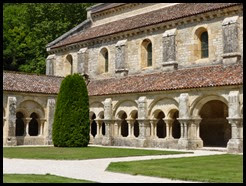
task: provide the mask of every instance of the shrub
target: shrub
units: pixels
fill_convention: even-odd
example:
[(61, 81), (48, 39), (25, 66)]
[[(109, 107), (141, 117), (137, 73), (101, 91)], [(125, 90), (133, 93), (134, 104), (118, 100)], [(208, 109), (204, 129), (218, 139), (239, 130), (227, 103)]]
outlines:
[(86, 84), (82, 76), (78, 74), (72, 74), (74, 75), (69, 75), (62, 81), (57, 99), (53, 126), (52, 135), (53, 142), (54, 146), (59, 147), (86, 147), (89, 142), (89, 133), (90, 129), (89, 124), (89, 102), (88, 93), (87, 89)]

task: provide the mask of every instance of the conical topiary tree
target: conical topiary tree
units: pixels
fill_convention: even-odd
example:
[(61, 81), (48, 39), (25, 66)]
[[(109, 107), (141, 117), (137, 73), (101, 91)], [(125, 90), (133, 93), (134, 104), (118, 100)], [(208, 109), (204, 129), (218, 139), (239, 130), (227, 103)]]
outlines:
[(52, 138), (54, 146), (59, 147), (86, 147), (89, 142), (89, 129), (90, 131), (89, 122), (89, 102), (88, 93), (85, 81), (81, 75), (77, 74), (72, 74), (74, 75), (69, 75), (65, 77), (61, 84), (59, 93), (57, 99), (53, 127), (52, 134)]

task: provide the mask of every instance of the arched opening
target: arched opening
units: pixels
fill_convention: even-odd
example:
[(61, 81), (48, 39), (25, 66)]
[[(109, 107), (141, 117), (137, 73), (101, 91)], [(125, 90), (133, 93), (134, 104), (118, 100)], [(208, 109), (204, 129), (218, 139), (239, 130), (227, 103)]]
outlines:
[(208, 58), (209, 53), (208, 52), (208, 33), (209, 32), (205, 31), (201, 33), (200, 40), (201, 46), (200, 44), (201, 48), (201, 58)]
[(96, 116), (94, 112), (91, 118), (91, 122), (92, 120), (91, 125), (91, 134), (94, 138), (96, 136), (97, 132), (97, 124), (95, 120)]
[(165, 138), (166, 136), (166, 124), (163, 119), (165, 116), (165, 114), (161, 111), (160, 111), (157, 116), (156, 119), (158, 120), (157, 123), (157, 137), (160, 138)]
[(24, 116), (21, 112), (17, 112), (16, 115), (16, 136), (23, 136), (24, 134), (25, 125), (23, 120)]
[(181, 137), (181, 133), (180, 124), (178, 120), (176, 119), (179, 118), (179, 111), (175, 111), (174, 115), (173, 113), (173, 118), (174, 120), (172, 126), (172, 134), (173, 138), (176, 138), (177, 139)]
[(227, 116), (228, 118), (228, 108), (226, 104), (221, 101), (217, 100), (212, 100), (204, 104), (199, 113), (199, 114), (202, 119), (200, 125), (200, 136), (203, 141), (204, 146), (225, 147), (227, 146), (227, 143), (231, 137), (231, 128), (226, 118)]
[(37, 136), (39, 131), (39, 126), (38, 122), (37, 118), (38, 120), (38, 115), (35, 113), (33, 113), (29, 116), (32, 118), (30, 122), (29, 123), (29, 131), (28, 131), (30, 136)]
[(108, 73), (109, 69), (109, 53), (107, 49), (105, 48), (103, 48), (100, 52), (99, 56), (99, 60), (98, 69), (99, 74), (104, 73)]
[(128, 124), (126, 120), (127, 116), (128, 115), (124, 112), (121, 116), (120, 119), (122, 120), (121, 125), (121, 134), (123, 137), (127, 137), (128, 135)]
[(133, 111), (132, 118), (134, 120), (135, 120), (133, 124), (133, 133), (135, 137), (138, 137), (139, 135), (139, 124), (137, 120), (138, 116), (138, 112), (136, 110), (134, 113)]
[(66, 70), (65, 75), (67, 75), (73, 74), (73, 58), (71, 54), (70, 54), (66, 56), (65, 67), (65, 72)]
[(102, 126), (102, 135), (105, 135), (105, 123), (103, 121)]
[(149, 39), (145, 39), (142, 43), (141, 48), (141, 62), (143, 69), (144, 67), (148, 67), (152, 66), (152, 44), (150, 40)]

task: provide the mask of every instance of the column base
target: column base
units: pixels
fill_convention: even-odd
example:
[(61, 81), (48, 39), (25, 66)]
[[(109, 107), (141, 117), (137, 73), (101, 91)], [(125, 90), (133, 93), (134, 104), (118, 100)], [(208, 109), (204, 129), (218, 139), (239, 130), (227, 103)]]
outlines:
[(230, 139), (227, 144), (227, 152), (230, 153), (243, 153), (243, 139)]
[(194, 149), (202, 148), (203, 146), (203, 141), (200, 139), (186, 139), (182, 138), (178, 140), (178, 147), (179, 149), (183, 149), (196, 150)]
[(107, 146), (112, 146), (113, 144), (113, 138), (111, 137), (102, 137), (102, 145)]
[(3, 141), (6, 146), (17, 146), (17, 141), (16, 137), (5, 137), (7, 138), (3, 138)]

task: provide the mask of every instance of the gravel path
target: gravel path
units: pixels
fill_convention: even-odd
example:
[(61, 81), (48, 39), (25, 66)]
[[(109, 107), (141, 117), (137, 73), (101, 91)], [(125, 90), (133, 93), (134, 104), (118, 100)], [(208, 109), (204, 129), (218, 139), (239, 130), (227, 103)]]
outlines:
[[(227, 152), (211, 151), (199, 150), (195, 150), (193, 154), (186, 154), (166, 155), (144, 156), (133, 157), (113, 158), (100, 159), (82, 160), (41, 160), (19, 159), (13, 159), (3, 158), (3, 173), (32, 174), (45, 174), (47, 173), (55, 175), (73, 178), (80, 179), (89, 180), (102, 183), (191, 183), (192, 181), (171, 180), (171, 179), (160, 178), (145, 176), (116, 173), (105, 171), (110, 162), (128, 161), (143, 160), (155, 159), (166, 158), (173, 158), (188, 157), (210, 155), (220, 154), (224, 154)], [(165, 148), (161, 150), (166, 150)]]

